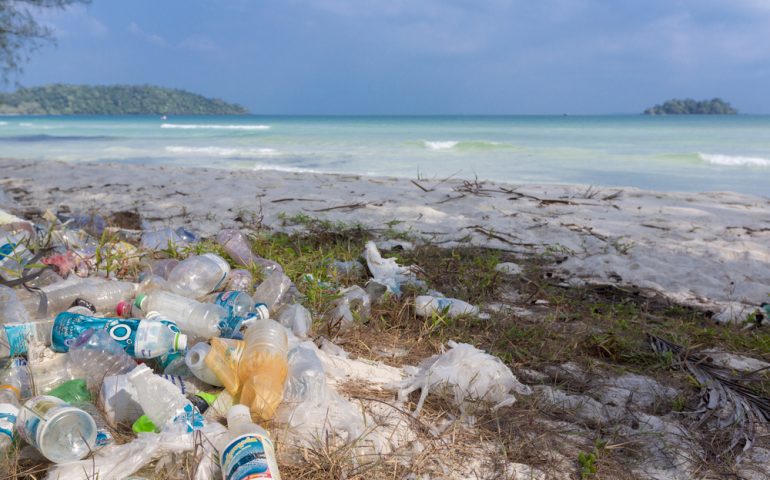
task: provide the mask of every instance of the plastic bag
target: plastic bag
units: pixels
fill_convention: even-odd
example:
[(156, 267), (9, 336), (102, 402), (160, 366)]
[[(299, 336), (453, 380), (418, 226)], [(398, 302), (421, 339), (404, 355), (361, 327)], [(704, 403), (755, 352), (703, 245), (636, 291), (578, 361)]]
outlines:
[(374, 281), (386, 286), (391, 293), (398, 295), (401, 293), (401, 285), (406, 284), (421, 284), (415, 275), (419, 268), (415, 266), (405, 267), (397, 264), (396, 260), (392, 258), (385, 259), (381, 255), (374, 242), (367, 242), (364, 254), (368, 267), (373, 276)]
[(421, 389), (421, 395), (412, 416), (418, 415), (430, 391), (444, 391), (450, 394), (463, 415), (472, 414), (472, 409), (479, 405), (479, 401), (493, 403), (493, 410), (513, 404), (515, 398), (511, 391), (525, 395), (531, 394), (532, 390), (528, 386), (521, 384), (511, 371), (500, 359), (470, 345), (448, 341), (450, 350), (440, 355), (435, 355), (426, 359), (413, 371), (409, 377), (393, 386), (399, 389), (398, 396), (400, 401), (405, 401), (411, 392)]
[(341, 297), (335, 300), (335, 307), (330, 314), (330, 325), (335, 326), (339, 326), (342, 330), (348, 327), (355, 321), (356, 317), (361, 320), (367, 319), (371, 311), (371, 302), (368, 293), (360, 287), (354, 286), (340, 290)]
[(291, 330), (294, 335), (301, 338), (307, 338), (311, 332), (312, 326), (312, 317), (310, 312), (300, 304), (293, 304), (282, 309), (277, 320), (285, 327)]

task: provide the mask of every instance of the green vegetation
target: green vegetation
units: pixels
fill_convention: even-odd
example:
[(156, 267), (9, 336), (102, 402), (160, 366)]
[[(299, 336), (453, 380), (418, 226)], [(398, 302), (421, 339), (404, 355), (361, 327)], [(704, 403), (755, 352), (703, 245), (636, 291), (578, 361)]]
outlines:
[(736, 109), (726, 102), (719, 98), (715, 98), (711, 100), (698, 101), (691, 99), (674, 99), (667, 101), (661, 105), (656, 105), (644, 111), (644, 115), (729, 115), (738, 113)]
[(0, 114), (23, 115), (138, 115), (147, 114), (160, 115), (164, 114), (183, 115), (223, 115), (248, 113), (244, 107), (217, 99), (211, 99), (182, 90), (145, 85), (134, 86), (128, 85), (97, 86), (53, 84), (39, 87), (20, 89), (14, 93), (0, 94)]

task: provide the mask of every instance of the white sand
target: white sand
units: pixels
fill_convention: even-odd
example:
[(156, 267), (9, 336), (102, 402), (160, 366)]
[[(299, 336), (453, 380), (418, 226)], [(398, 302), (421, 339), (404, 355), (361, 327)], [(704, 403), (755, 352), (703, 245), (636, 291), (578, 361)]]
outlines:
[(130, 165), (50, 163), (2, 159), (0, 163), (0, 186), (19, 202), (21, 212), (66, 206), (74, 210), (96, 208), (102, 211), (138, 210), (150, 226), (187, 226), (207, 236), (224, 226), (244, 226), (237, 217), (248, 223), (261, 214), (266, 225), (280, 229), (280, 215), (301, 213), (325, 219), (358, 222), (370, 227), (386, 229), (386, 222), (401, 221), (395, 227), (447, 246), (465, 242), (524, 253), (554, 251), (568, 258), (560, 265), (564, 277), (575, 282), (609, 283), (655, 290), (680, 303), (724, 312), (722, 319), (735, 319), (770, 297), (770, 199), (733, 193), (660, 193), (627, 188), (613, 198), (606, 198), (618, 190), (606, 189), (585, 196), (586, 186), (483, 184), (483, 191), (474, 193), (458, 191), (464, 183), (460, 180), (418, 182), (427, 192), (405, 179), (263, 171), (259, 172)]

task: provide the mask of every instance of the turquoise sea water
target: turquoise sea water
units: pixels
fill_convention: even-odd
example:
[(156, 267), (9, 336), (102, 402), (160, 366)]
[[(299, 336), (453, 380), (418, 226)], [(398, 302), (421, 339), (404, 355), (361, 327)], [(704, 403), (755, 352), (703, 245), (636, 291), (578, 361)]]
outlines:
[(655, 190), (706, 191), (725, 190), (770, 196), (770, 116), (674, 117), (628, 116), (386, 117), (217, 116), (209, 117), (34, 117), (0, 117), (0, 156), (41, 160), (54, 159), (76, 162), (119, 162), (231, 168), (334, 172), (430, 178), (448, 177), (489, 179), (518, 183), (576, 183), (603, 186), (632, 186)]

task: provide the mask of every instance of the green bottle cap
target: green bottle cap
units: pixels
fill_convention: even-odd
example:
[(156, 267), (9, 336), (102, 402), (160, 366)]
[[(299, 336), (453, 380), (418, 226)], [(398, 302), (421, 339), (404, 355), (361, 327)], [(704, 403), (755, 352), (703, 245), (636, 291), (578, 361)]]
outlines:
[(206, 401), (206, 402), (210, 407), (215, 402), (218, 397), (218, 394), (214, 394), (205, 392), (199, 392), (195, 394), (196, 396), (201, 398)]
[(136, 434), (146, 432), (153, 433), (157, 431), (155, 424), (145, 415), (143, 415), (134, 422), (132, 426), (132, 429)]

